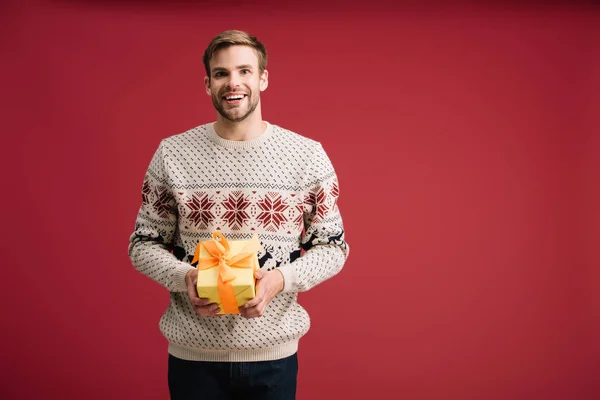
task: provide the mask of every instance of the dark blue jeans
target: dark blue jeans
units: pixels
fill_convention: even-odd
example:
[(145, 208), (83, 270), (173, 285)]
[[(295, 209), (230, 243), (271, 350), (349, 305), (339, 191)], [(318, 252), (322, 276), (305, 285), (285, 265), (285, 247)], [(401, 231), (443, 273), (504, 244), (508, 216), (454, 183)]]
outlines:
[(255, 362), (211, 362), (187, 361), (169, 355), (168, 368), (168, 382), (171, 400), (231, 400), (235, 399), (252, 400), (295, 400), (298, 365), (297, 354), (279, 360)]

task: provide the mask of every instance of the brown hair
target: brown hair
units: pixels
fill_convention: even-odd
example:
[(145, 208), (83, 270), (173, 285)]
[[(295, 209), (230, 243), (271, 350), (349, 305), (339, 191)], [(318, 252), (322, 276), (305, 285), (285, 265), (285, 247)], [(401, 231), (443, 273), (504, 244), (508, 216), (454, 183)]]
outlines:
[(211, 79), (210, 67), (209, 63), (214, 54), (219, 50), (234, 45), (244, 45), (253, 48), (258, 58), (259, 73), (262, 74), (266, 68), (267, 62), (267, 54), (265, 46), (255, 37), (243, 31), (237, 30), (229, 30), (221, 33), (211, 40), (203, 55), (203, 61), (207, 76)]

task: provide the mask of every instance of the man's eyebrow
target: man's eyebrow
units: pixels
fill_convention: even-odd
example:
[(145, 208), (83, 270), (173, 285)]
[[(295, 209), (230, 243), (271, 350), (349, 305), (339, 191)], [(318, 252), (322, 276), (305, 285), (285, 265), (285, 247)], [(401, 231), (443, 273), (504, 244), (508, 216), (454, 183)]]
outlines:
[[(235, 69), (251, 69), (253, 68), (252, 65), (247, 64), (245, 65), (241, 65), (236, 67)], [(214, 72), (221, 71), (227, 71), (227, 69), (222, 67), (215, 67), (211, 70), (214, 74)]]

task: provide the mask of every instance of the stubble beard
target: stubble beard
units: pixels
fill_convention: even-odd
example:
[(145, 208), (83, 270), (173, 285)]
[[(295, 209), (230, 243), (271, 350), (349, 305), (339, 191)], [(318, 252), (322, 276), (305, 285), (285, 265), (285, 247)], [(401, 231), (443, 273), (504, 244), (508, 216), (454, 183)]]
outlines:
[(223, 101), (221, 95), (215, 96), (211, 96), (212, 98), (213, 105), (220, 115), (224, 118), (231, 122), (240, 122), (246, 119), (250, 115), (254, 112), (258, 105), (259, 101), (259, 96), (255, 96), (251, 93), (249, 93), (246, 98), (248, 104), (246, 112), (242, 115), (238, 117), (233, 117), (231, 114), (240, 108), (233, 108), (228, 111), (223, 106)]

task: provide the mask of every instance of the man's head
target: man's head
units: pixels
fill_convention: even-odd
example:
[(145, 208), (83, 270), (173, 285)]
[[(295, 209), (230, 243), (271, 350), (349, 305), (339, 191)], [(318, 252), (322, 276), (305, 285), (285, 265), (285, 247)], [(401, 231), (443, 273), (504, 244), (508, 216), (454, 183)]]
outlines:
[(265, 90), (268, 85), (268, 71), (266, 70), (267, 56), (265, 46), (254, 37), (242, 31), (226, 31), (215, 37), (210, 43), (204, 53), (203, 59), (207, 75), (205, 79), (206, 91), (211, 96), (213, 104), (222, 117), (232, 122), (239, 122), (244, 120), (260, 106), (260, 92)]

